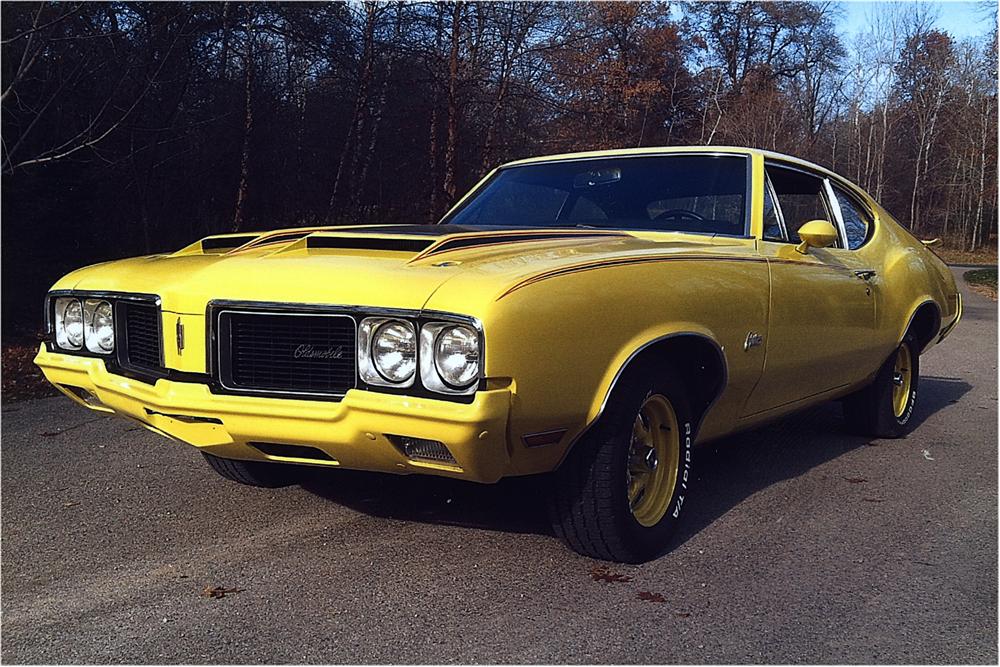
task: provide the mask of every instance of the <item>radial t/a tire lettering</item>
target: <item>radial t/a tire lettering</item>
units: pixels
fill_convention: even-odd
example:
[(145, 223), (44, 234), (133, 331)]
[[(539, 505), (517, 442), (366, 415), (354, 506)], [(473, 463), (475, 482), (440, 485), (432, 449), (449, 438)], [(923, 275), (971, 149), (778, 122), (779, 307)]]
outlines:
[(669, 367), (658, 365), (641, 370), (627, 371), (613, 391), (605, 414), (576, 444), (554, 476), (554, 488), (549, 505), (550, 516), (555, 533), (578, 553), (599, 559), (623, 562), (644, 562), (662, 553), (674, 532), (687, 503), (693, 478), (693, 430), (692, 413), (682, 387)]

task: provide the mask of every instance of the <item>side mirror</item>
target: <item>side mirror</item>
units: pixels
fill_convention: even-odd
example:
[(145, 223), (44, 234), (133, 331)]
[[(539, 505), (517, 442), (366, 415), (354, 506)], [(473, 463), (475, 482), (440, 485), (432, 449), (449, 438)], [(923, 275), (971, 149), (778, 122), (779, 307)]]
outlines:
[(796, 248), (799, 253), (807, 254), (809, 247), (822, 248), (832, 246), (837, 240), (839, 235), (836, 229), (829, 221), (823, 220), (813, 220), (805, 223), (799, 228), (798, 232), (801, 242)]

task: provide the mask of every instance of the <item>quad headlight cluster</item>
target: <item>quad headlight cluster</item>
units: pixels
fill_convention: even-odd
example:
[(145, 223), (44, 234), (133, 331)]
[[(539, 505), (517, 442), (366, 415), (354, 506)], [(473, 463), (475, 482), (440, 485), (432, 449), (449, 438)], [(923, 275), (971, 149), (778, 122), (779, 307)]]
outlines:
[(447, 394), (472, 394), (476, 389), (480, 375), (481, 353), (479, 332), (469, 325), (446, 322), (425, 323), (419, 327), (411, 321), (393, 318), (369, 317), (360, 322), (358, 336), (358, 366), (361, 379), (368, 385), (403, 388), (414, 386), (418, 374), (425, 389)]
[(54, 300), (54, 326), (56, 347), (72, 351), (85, 349), (96, 354), (109, 354), (114, 351), (115, 341), (115, 332), (113, 307), (109, 300), (71, 297), (59, 297)]

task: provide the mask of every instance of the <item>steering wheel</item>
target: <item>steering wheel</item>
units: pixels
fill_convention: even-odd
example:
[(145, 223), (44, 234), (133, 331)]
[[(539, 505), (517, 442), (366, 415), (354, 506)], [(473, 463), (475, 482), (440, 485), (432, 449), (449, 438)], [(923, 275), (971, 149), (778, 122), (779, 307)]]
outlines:
[(655, 217), (654, 220), (681, 219), (686, 219), (698, 221), (706, 221), (706, 218), (695, 212), (682, 209), (669, 209), (662, 212)]

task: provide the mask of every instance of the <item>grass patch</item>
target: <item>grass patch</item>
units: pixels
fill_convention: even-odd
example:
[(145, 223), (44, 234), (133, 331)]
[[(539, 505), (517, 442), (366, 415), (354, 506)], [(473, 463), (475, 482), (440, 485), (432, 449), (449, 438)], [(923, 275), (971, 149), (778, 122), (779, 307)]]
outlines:
[(998, 274), (997, 268), (983, 268), (964, 272), (964, 278), (969, 285), (978, 292), (985, 294), (996, 300), (997, 296)]
[(946, 243), (945, 245), (931, 248), (931, 250), (947, 264), (998, 264), (998, 259), (997, 250), (996, 246), (989, 245), (972, 252), (965, 251), (949, 247)]

